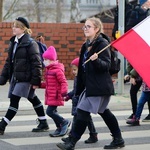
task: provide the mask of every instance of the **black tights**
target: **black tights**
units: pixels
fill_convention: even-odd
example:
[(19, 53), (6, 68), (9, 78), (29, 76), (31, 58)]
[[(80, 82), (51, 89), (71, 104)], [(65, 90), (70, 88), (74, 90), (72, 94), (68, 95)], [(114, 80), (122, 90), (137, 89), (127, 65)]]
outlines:
[[(94, 125), (93, 119), (92, 119), (91, 115), (90, 115), (87, 120), (87, 126), (89, 130), (89, 134), (93, 134), (97, 133), (96, 129)], [(77, 119), (77, 118), (76, 114), (73, 118), (72, 125), (70, 133), (72, 136), (72, 131), (74, 127), (75, 123)], [(86, 116), (89, 115), (88, 113)], [(79, 111), (81, 111), (80, 109)], [(86, 113), (86, 112), (85, 111), (85, 113)], [(82, 120), (83, 120), (83, 119), (82, 118)], [(82, 133), (81, 132), (81, 134), (82, 134)]]
[[(77, 111), (77, 115), (74, 125), (74, 129), (71, 129), (72, 133), (71, 131), (72, 136), (78, 139), (80, 139), (83, 134), (85, 131), (88, 124), (88, 122), (90, 119), (90, 113), (79, 109)], [(110, 131), (111, 132), (113, 137), (121, 137), (121, 134), (117, 119), (116, 118), (111, 112), (109, 109), (106, 109), (104, 112), (99, 114), (100, 116), (101, 114), (101, 116), (108, 127)]]
[(121, 134), (117, 119), (116, 118), (112, 112), (108, 109), (107, 109), (102, 113), (100, 113), (100, 114), (103, 119), (105, 123), (109, 129), (113, 137), (121, 137)]

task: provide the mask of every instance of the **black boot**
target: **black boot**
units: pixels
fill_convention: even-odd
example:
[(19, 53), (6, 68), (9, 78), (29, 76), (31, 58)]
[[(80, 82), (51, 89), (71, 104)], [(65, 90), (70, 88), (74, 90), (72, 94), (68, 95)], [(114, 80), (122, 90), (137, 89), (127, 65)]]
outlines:
[(75, 145), (79, 139), (77, 139), (73, 137), (71, 137), (69, 142), (64, 143), (60, 143), (56, 144), (59, 149), (64, 150), (74, 150), (75, 149)]
[(0, 123), (0, 135), (3, 135), (6, 127), (7, 125), (7, 124), (3, 118)]
[(65, 138), (61, 138), (61, 139), (64, 143), (68, 143), (70, 140), (70, 136), (69, 136)]
[(46, 118), (45, 120), (39, 120), (38, 118), (39, 124), (37, 127), (37, 128), (32, 129), (32, 132), (42, 132), (48, 130), (49, 128)]
[(90, 137), (86, 140), (84, 141), (86, 144), (95, 143), (98, 141), (97, 133), (90, 133)]
[(105, 144), (104, 149), (114, 149), (121, 148), (125, 146), (125, 143), (122, 137), (120, 136), (116, 137), (113, 137), (113, 141), (108, 145), (106, 145)]
[(65, 143), (70, 142), (71, 138), (71, 130), (68, 135), (69, 136), (65, 138), (61, 138), (61, 140)]

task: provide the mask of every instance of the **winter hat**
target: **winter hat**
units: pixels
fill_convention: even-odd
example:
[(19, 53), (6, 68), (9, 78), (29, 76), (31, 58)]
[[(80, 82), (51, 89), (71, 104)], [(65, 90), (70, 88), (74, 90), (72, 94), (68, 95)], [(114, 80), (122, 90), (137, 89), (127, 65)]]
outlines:
[(52, 46), (50, 46), (43, 54), (43, 58), (51, 60), (55, 60), (53, 61), (57, 60), (57, 54), (55, 48)]
[(140, 5), (142, 5), (148, 0), (139, 0)]
[(71, 63), (71, 65), (74, 65), (78, 67), (79, 63), (79, 58), (75, 58)]
[(26, 19), (22, 17), (18, 17), (17, 19), (16, 17), (16, 20), (21, 22), (22, 23), (29, 29), (30, 27), (29, 23)]

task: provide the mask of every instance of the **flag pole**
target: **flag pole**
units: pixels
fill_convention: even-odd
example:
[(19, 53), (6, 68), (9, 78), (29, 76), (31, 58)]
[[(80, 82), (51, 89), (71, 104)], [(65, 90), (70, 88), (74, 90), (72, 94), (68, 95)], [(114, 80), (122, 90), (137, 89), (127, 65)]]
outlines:
[[(99, 55), (101, 53), (109, 47), (112, 45), (110, 44), (108, 45), (98, 52), (95, 54)], [(88, 62), (90, 61), (90, 57), (89, 59), (85, 61), (83, 65), (84, 65)]]

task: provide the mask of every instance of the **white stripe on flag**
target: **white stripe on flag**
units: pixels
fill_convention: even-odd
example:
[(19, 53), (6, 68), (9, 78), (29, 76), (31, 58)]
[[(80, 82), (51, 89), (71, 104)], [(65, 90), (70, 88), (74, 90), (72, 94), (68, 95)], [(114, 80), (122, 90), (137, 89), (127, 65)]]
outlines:
[(147, 43), (150, 47), (150, 16), (149, 16), (140, 23), (134, 27), (133, 26), (133, 30)]

